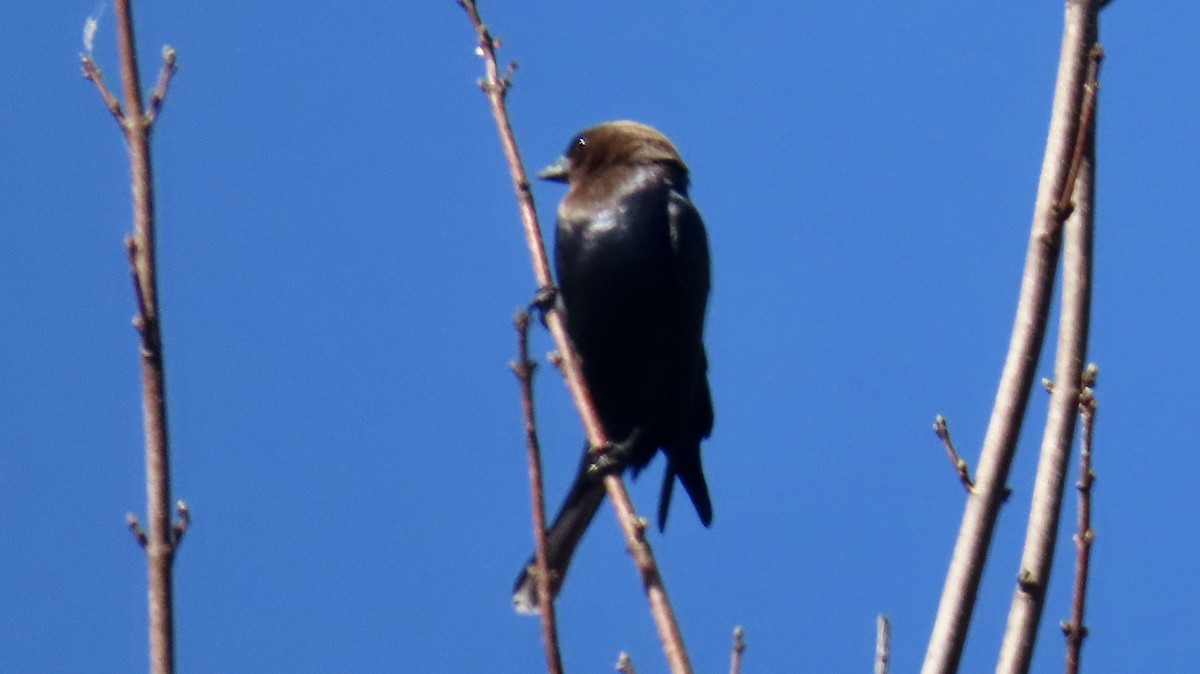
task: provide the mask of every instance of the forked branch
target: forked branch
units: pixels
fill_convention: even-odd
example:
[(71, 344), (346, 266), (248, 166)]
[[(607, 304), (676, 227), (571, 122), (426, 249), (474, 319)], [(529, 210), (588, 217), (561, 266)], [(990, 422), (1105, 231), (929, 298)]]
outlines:
[[(541, 468), (540, 444), (538, 438), (533, 399), (533, 375), (536, 364), (529, 358), (528, 337), (530, 318), (527, 311), (520, 311), (513, 322), (518, 335), (518, 358), (510, 365), (519, 380), (528, 459), (534, 532), (535, 538), (538, 592), (540, 597), (552, 598), (552, 583), (546, 551), (546, 530), (543, 482)], [(545, 600), (538, 603), (547, 666), (549, 674), (561, 674), (563, 670), (557, 633), (554, 600)]]
[(975, 487), (966, 505), (922, 671), (926, 674), (951, 674), (957, 670), (965, 643), (984, 566), (1024, 417), (1044, 336), (1061, 245), (1061, 195), (1070, 188), (1069, 178), (1081, 117), (1080, 113), (1097, 9), (1096, 0), (1071, 0), (1067, 1), (1062, 47), (1048, 138), (1041, 173), (1013, 333), (976, 472)]
[(124, 104), (107, 88), (99, 68), (88, 55), (81, 58), (84, 77), (93, 82), (125, 137), (130, 156), (133, 228), (125, 243), (136, 302), (134, 325), (139, 333), (144, 426), (148, 529), (144, 529), (134, 514), (127, 515), (127, 525), (147, 556), (151, 672), (169, 674), (174, 671), (173, 562), (177, 548), (190, 523), (190, 512), (182, 500), (178, 504), (179, 519), (172, 524), (164, 360), (157, 289), (155, 246), (155, 217), (149, 136), (176, 68), (175, 51), (167, 46), (163, 53), (164, 62), (149, 107), (143, 106), (130, 0), (115, 0), (114, 6)]
[(1064, 239), (1062, 292), (1054, 380), (1035, 481), (1018, 583), (1015, 589), (996, 671), (1003, 674), (1023, 674), (1029, 670), (1047, 593), (1058, 534), (1063, 493), (1082, 392), (1089, 333), (1092, 281), (1094, 168), (1094, 124), (1098, 69), (1101, 52), (1095, 41), (1095, 23), (1085, 33), (1087, 63), (1078, 130), (1070, 175), (1075, 177), (1068, 190), (1069, 198), (1059, 200), (1059, 204), (1070, 203), (1070, 209), (1060, 208), (1060, 213), (1069, 213), (1062, 230)]
[[(510, 173), (539, 290), (553, 287), (553, 280), (534, 205), (529, 181), (524, 169), (508, 116), (505, 101), (515, 66), (510, 66), (502, 72), (498, 64), (497, 51), (499, 44), (481, 18), (475, 0), (457, 0), (470, 19), (478, 41), (477, 53), (484, 59), (485, 75), (480, 81), (480, 87), (488, 98)], [(671, 671), (679, 674), (691, 671), (684, 644), (659, 571), (644, 533), (645, 524), (637, 515), (620, 476), (608, 473), (604, 478), (605, 487), (616, 512), (629, 550), (641, 577)], [(559, 366), (578, 409), (591, 447), (600, 448), (610, 446), (583, 376), (579, 360), (570, 343), (562, 315), (551, 307), (546, 313), (546, 324), (554, 339), (561, 358)]]
[(1087, 628), (1084, 619), (1088, 581), (1090, 573), (1090, 554), (1095, 535), (1091, 525), (1091, 497), (1095, 474), (1092, 468), (1092, 454), (1095, 418), (1098, 407), (1094, 392), (1098, 371), (1093, 363), (1085, 373), (1079, 407), (1082, 424), (1080, 460), (1079, 464), (1080, 478), (1076, 485), (1078, 492), (1078, 517), (1077, 533), (1073, 536), (1077, 551), (1071, 613), (1071, 620), (1061, 623), (1066, 640), (1066, 674), (1078, 674), (1083, 642), (1087, 635)]
[(939, 414), (935, 418), (933, 429), (945, 448), (949, 458), (960, 480), (968, 494), (972, 492), (974, 485), (969, 474), (969, 467), (966, 461), (959, 456), (951, 439), (946, 418)]
[(733, 641), (731, 655), (730, 674), (740, 674), (743, 655), (746, 649), (746, 644), (744, 638), (745, 632), (741, 626), (736, 626), (733, 632)]

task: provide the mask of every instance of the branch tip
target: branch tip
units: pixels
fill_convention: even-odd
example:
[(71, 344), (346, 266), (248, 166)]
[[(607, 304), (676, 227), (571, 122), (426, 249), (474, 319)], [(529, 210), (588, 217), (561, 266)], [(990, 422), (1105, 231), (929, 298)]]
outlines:
[(890, 657), (890, 620), (883, 614), (877, 615), (876, 627), (877, 631), (876, 640), (875, 663), (874, 670), (875, 674), (887, 674), (889, 669)]
[(127, 527), (141, 548), (145, 549), (148, 544), (148, 539), (147, 534), (136, 515), (131, 512), (126, 514), (126, 523)]
[(155, 86), (150, 95), (150, 105), (144, 116), (144, 124), (149, 128), (155, 123), (164, 103), (171, 80), (178, 69), (177, 62), (177, 51), (169, 45), (164, 45), (162, 52), (163, 63)]
[(1093, 446), (1095, 417), (1097, 406), (1093, 388), (1098, 377), (1098, 367), (1092, 362), (1086, 368), (1081, 378), (1083, 388), (1080, 395), (1079, 412), (1082, 423), (1079, 460), (1079, 478), (1076, 483), (1077, 493), (1077, 528), (1073, 537), (1076, 547), (1075, 574), (1072, 595), (1071, 619), (1063, 622), (1063, 630), (1066, 637), (1066, 671), (1070, 674), (1079, 672), (1082, 643), (1088, 631), (1084, 623), (1086, 595), (1090, 572), (1090, 555), (1096, 532), (1091, 526), (1091, 495), (1096, 476), (1091, 465)]
[(178, 546), (181, 542), (184, 535), (190, 527), (191, 521), (190, 507), (182, 500), (176, 501), (176, 508), (177, 520), (172, 524), (171, 533), (172, 546)]
[(968, 463), (959, 456), (951, 439), (946, 418), (940, 414), (935, 417), (933, 429), (937, 437), (941, 440), (954, 467), (960, 481), (969, 494), (974, 493), (974, 483), (970, 475)]
[(513, 324), (516, 330), (522, 333), (527, 331), (530, 320), (528, 310), (521, 309), (515, 314), (513, 320)]
[(123, 110), (119, 101), (113, 93), (107, 88), (100, 69), (89, 55), (81, 55), (81, 67), (84, 78), (93, 82), (103, 102), (119, 125), (124, 133), (125, 130)]
[(734, 628), (733, 633), (733, 639), (730, 669), (730, 674), (740, 674), (741, 668), (741, 660), (746, 648), (746, 644), (744, 640), (744, 631), (743, 627), (739, 625)]

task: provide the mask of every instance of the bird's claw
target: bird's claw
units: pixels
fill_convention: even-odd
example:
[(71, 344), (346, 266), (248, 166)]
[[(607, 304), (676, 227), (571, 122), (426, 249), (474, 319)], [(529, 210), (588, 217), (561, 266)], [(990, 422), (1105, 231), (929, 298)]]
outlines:
[(618, 442), (610, 441), (600, 446), (591, 446), (589, 450), (590, 462), (588, 466), (588, 473), (600, 477), (610, 474), (616, 474), (622, 472), (629, 464), (640, 434), (640, 429), (635, 429), (625, 440)]
[(538, 289), (528, 305), (528, 309), (531, 313), (536, 310), (542, 325), (546, 327), (546, 315), (554, 306), (558, 299), (559, 291), (557, 286), (551, 284)]
[(621, 449), (612, 442), (600, 447), (593, 447), (590, 451), (591, 460), (588, 466), (588, 473), (593, 476), (600, 477), (621, 472), (623, 462), (620, 456)]

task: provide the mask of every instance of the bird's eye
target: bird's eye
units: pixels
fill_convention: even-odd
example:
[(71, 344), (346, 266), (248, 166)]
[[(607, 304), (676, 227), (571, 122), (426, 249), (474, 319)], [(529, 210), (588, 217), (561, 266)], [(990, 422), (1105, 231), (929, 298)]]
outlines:
[(587, 144), (587, 142), (584, 136), (581, 135), (576, 137), (571, 142), (564, 153), (565, 156), (570, 157), (576, 157), (584, 149)]

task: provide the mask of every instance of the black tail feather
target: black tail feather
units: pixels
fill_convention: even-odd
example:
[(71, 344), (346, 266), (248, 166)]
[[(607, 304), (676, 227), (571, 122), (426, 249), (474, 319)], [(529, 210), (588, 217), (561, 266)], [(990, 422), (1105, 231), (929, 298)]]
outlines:
[(658, 517), (658, 524), (660, 531), (664, 531), (673, 491), (675, 478), (678, 477), (694, 506), (701, 521), (706, 527), (710, 526), (713, 516), (713, 509), (700, 458), (698, 447), (679, 451), (669, 448), (665, 452), (668, 459), (668, 464), (664, 474), (664, 480), (659, 502)]
[[(547, 559), (551, 577), (551, 594), (556, 595), (563, 581), (576, 548), (603, 501), (606, 493), (603, 481), (588, 472), (589, 462), (585, 453), (585, 459), (552, 525), (547, 533)], [(514, 584), (513, 604), (519, 613), (535, 613), (541, 601), (536, 580), (536, 554), (529, 559)]]

